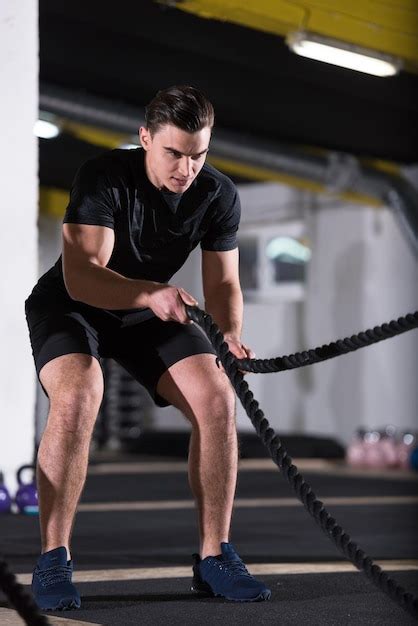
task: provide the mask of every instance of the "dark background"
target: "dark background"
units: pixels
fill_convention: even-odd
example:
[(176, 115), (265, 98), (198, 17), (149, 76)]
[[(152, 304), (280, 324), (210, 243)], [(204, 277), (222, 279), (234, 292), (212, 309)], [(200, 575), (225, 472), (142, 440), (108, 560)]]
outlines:
[[(63, 88), (72, 96), (97, 96), (117, 108), (143, 108), (159, 89), (175, 84), (191, 84), (205, 91), (215, 106), (217, 127), (256, 138), (293, 145), (310, 146), (347, 152), (359, 157), (376, 158), (407, 164), (418, 162), (418, 75), (404, 72), (389, 78), (379, 78), (305, 59), (290, 52), (282, 38), (256, 30), (224, 22), (199, 18), (175, 8), (164, 7), (150, 0), (120, 0), (116, 3), (105, 3), (98, 0), (40, 0), (40, 93), (51, 87)], [(104, 149), (64, 134), (56, 140), (40, 140), (40, 184), (67, 188), (80, 162)]]

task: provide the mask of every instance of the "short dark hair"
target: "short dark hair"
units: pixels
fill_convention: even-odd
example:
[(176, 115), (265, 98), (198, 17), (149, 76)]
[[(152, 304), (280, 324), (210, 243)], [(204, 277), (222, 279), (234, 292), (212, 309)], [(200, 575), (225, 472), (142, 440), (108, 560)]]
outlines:
[(152, 136), (158, 131), (160, 127), (166, 124), (170, 124), (191, 133), (196, 132), (208, 126), (212, 128), (214, 124), (214, 110), (212, 104), (201, 91), (191, 86), (184, 85), (170, 87), (166, 89), (158, 91), (156, 95), (146, 107), (145, 112), (145, 123)]

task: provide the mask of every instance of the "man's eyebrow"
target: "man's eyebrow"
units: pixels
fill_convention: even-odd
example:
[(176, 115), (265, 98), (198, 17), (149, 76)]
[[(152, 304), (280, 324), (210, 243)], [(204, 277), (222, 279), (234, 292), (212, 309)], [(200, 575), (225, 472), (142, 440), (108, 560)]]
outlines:
[[(168, 151), (174, 152), (176, 154), (183, 156), (183, 153), (182, 153), (174, 148), (168, 146), (164, 146), (164, 149)], [(209, 148), (209, 147), (198, 153), (194, 153), (189, 156), (198, 156), (202, 155), (207, 152), (208, 152)]]

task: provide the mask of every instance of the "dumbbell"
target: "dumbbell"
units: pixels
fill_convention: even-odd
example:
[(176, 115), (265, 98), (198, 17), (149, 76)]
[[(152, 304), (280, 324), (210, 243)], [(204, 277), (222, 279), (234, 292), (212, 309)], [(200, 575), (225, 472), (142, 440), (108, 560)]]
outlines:
[(3, 481), (4, 479), (3, 475), (0, 471), (0, 514), (6, 513), (10, 513), (11, 511), (12, 500), (10, 496), (9, 492)]
[[(38, 514), (39, 510), (38, 503), (38, 496), (34, 478), (35, 468), (33, 465), (24, 465), (17, 470), (17, 479), (19, 486), (15, 498), (15, 502), (20, 513), (29, 514)], [(23, 482), (22, 475), (26, 470), (31, 470), (32, 474), (32, 482), (27, 483)]]

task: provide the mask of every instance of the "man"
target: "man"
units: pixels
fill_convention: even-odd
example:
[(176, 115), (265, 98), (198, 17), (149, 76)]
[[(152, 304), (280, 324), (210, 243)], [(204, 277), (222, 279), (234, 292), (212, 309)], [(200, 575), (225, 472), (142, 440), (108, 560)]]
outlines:
[(71, 581), (72, 568), (70, 540), (77, 504), (86, 478), (90, 440), (104, 390), (100, 357), (112, 357), (148, 389), (157, 406), (175, 405), (190, 421), (192, 426), (189, 460), (189, 480), (199, 513), (200, 555), (195, 555), (193, 589), (241, 601), (268, 600), (271, 591), (250, 575), (228, 539), (236, 481), (238, 452), (235, 419), (235, 397), (227, 376), (216, 364), (215, 352), (204, 334), (187, 317), (185, 306), (198, 304), (192, 295), (168, 282), (199, 242), (202, 249), (202, 276), (206, 310), (214, 317), (236, 358), (254, 357), (250, 349), (241, 343), (243, 301), (239, 282), (237, 238), (240, 210), (236, 188), (228, 178), (205, 163), (214, 121), (213, 106), (200, 91), (188, 86), (176, 86), (159, 92), (146, 109), (146, 126), (140, 128), (141, 150), (113, 150), (85, 163), (76, 174), (63, 224), (63, 252), (54, 267), (41, 277), (25, 304), (37, 374), (50, 403), (49, 417), (38, 451), (37, 472), (42, 552), (34, 571), (32, 589), (39, 607), (52, 610), (80, 607), (80, 596)]

